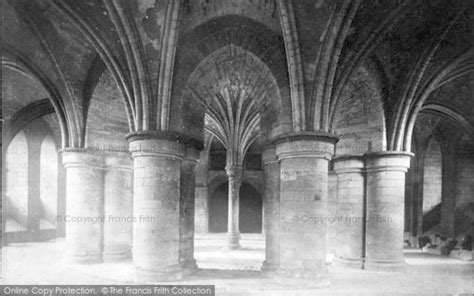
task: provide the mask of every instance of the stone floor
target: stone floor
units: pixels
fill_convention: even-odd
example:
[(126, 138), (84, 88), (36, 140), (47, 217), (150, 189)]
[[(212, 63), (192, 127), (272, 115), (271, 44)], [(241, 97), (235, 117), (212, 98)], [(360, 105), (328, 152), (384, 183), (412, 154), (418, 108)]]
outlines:
[[(464, 293), (471, 296), (474, 291), (474, 262), (465, 262), (425, 253), (418, 250), (407, 250), (404, 255), (409, 266), (406, 273), (381, 273), (349, 269), (345, 269), (331, 265), (331, 273), (332, 283), (330, 287), (313, 290), (309, 289), (304, 283), (298, 282), (289, 283), (266, 278), (258, 272), (264, 257), (264, 243), (262, 235), (243, 235), (241, 250), (231, 251), (222, 248), (224, 237), (218, 234), (198, 236), (195, 242), (195, 256), (201, 269), (195, 274), (175, 284), (207, 284), (216, 285), (216, 295), (370, 295), (458, 295)], [(130, 262), (99, 264), (82, 266), (64, 266), (61, 261), (61, 251), (64, 246), (64, 239), (38, 243), (26, 243), (9, 245), (3, 248), (3, 284), (136, 284), (133, 278), (133, 268)], [(329, 255), (328, 262), (332, 261)]]

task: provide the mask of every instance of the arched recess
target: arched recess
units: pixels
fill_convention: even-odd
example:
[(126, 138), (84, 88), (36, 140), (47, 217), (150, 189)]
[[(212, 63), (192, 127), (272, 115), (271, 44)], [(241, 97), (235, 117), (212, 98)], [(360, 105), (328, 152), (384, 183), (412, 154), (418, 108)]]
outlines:
[[(46, 74), (43, 72), (30, 61), (20, 55), (18, 51), (3, 44), (2, 47), (2, 105), (9, 101), (12, 108), (8, 108), (5, 104), (2, 111), (4, 119), (7, 120), (11, 117), (23, 107), (25, 107), (30, 103), (38, 103), (32, 101), (46, 98), (49, 102), (57, 117), (61, 134), (61, 147), (65, 148), (77, 142), (77, 133), (75, 127), (72, 127), (68, 118), (67, 103), (61, 95), (59, 90)], [(23, 77), (23, 83), (16, 85), (8, 80), (11, 75), (15, 76), (19, 75)], [(33, 87), (37, 90), (30, 93), (25, 97), (26, 92)], [(33, 98), (28, 102), (27, 97)], [(5, 88), (10, 88), (8, 93)]]
[(56, 218), (58, 214), (58, 153), (56, 143), (53, 137), (48, 134), (44, 139), (41, 145), (40, 152), (40, 191), (41, 213), (40, 228), (50, 228), (51, 226), (55, 228), (56, 224)]
[(184, 134), (191, 137), (202, 137), (205, 108), (198, 103), (196, 99), (192, 97), (188, 87), (190, 81), (198, 81), (208, 87), (216, 87), (202, 77), (206, 73), (200, 68), (204, 66), (211, 67), (213, 60), (220, 55), (229, 55), (231, 49), (238, 52), (243, 61), (240, 66), (265, 69), (265, 75), (275, 81), (271, 83), (277, 88), (278, 96), (269, 100), (266, 106), (260, 104), (259, 108), (266, 110), (266, 114), (262, 114), (261, 129), (263, 138), (271, 138), (281, 133), (292, 132), (292, 116), (291, 101), (283, 40), (281, 36), (270, 30), (261, 24), (244, 17), (232, 15), (213, 19), (180, 36), (176, 57), (176, 62), (170, 107), (170, 130)]
[(228, 97), (244, 96), (243, 105), (254, 104), (260, 116), (260, 137), (266, 140), (271, 138), (278, 132), (274, 129), (278, 127), (281, 97), (277, 83), (269, 69), (260, 59), (250, 52), (240, 47), (231, 44), (212, 53), (199, 64), (190, 76), (183, 93), (181, 110), (183, 125), (188, 127), (188, 131), (198, 135), (204, 126), (204, 112), (211, 110), (221, 111), (213, 116), (218, 118), (227, 112), (226, 107), (221, 105), (216, 98), (216, 94), (221, 94), (225, 97), (228, 92), (236, 92)]
[[(253, 186), (246, 182), (241, 183), (239, 205), (240, 209), (239, 214), (239, 228), (241, 233), (262, 233), (262, 213), (263, 205), (261, 196)], [(227, 231), (228, 207), (228, 182), (224, 182), (219, 185), (210, 193), (209, 200), (209, 232), (221, 233)]]
[(8, 146), (6, 150), (5, 161), (5, 183), (4, 207), (3, 212), (6, 220), (5, 231), (10, 232), (23, 231), (27, 229), (28, 225), (28, 144), (26, 136), (24, 132), (20, 131), (13, 139)]
[(131, 131), (129, 125), (127, 112), (123, 100), (122, 94), (119, 89), (115, 80), (109, 70), (103, 69), (101, 73), (90, 74), (96, 76), (97, 81), (91, 82), (88, 91), (90, 94), (86, 116), (85, 146), (89, 148), (112, 151), (128, 151), (128, 144), (125, 138), (127, 134)]
[(426, 148), (426, 152), (424, 153), (423, 184), (422, 194), (423, 192), (422, 212), (423, 216), (422, 223), (423, 232), (427, 231), (441, 222), (442, 183), (442, 151), (438, 142), (432, 137), (431, 137)]
[(34, 101), (13, 114), (9, 119), (5, 121), (4, 126), (4, 132), (3, 137), (4, 145), (7, 146), (10, 142), (16, 135), (20, 131), (26, 127), (32, 122), (38, 119), (48, 115), (54, 113), (54, 109), (49, 99), (41, 99), (43, 100)]
[(384, 106), (383, 102), (384, 98), (384, 94), (381, 82), (369, 69), (365, 64), (356, 71), (349, 80), (343, 91), (335, 112), (334, 121), (331, 131), (336, 134), (339, 138), (336, 148), (336, 155), (353, 154), (362, 154), (369, 152), (384, 151), (386, 148), (386, 136)]

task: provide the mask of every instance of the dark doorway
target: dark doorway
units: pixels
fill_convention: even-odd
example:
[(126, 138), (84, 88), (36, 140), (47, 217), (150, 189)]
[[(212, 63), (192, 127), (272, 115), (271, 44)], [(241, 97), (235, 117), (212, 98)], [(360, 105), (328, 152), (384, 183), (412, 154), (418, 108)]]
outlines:
[[(239, 216), (239, 228), (241, 233), (262, 233), (262, 201), (261, 197), (255, 189), (250, 185), (246, 183), (242, 183), (240, 190), (240, 200), (239, 205), (240, 209)], [(209, 232), (219, 233), (220, 232), (227, 232), (228, 206), (228, 183), (226, 182), (216, 188), (216, 190), (210, 195), (209, 206)]]

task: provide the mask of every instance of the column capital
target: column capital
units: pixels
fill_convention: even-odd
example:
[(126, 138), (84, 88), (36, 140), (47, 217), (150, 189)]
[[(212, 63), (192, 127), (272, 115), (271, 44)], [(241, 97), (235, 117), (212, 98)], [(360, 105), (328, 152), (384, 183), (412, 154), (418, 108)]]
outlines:
[(410, 166), (410, 162), (414, 154), (409, 152), (393, 151), (383, 151), (381, 152), (373, 152), (364, 154), (366, 171), (368, 172), (387, 171), (400, 171), (407, 172)]
[(85, 148), (68, 148), (60, 151), (62, 157), (62, 161), (65, 167), (65, 168), (78, 167), (87, 167), (91, 168), (102, 169), (104, 165), (104, 154), (93, 150), (92, 151)]
[(275, 163), (279, 162), (278, 161), (278, 158), (276, 154), (276, 146), (274, 145), (270, 145), (266, 147), (262, 153), (262, 161), (264, 165)]
[(200, 158), (200, 151), (193, 146), (187, 145), (185, 147), (185, 152), (183, 161), (194, 163), (194, 164), (198, 162)]
[(234, 165), (227, 165), (225, 168), (227, 176), (228, 176), (230, 180), (241, 180), (242, 178), (242, 170), (243, 172), (242, 166)]
[(158, 139), (167, 140), (173, 142), (177, 142), (187, 146), (191, 146), (200, 151), (204, 149), (204, 145), (202, 140), (189, 136), (181, 134), (177, 132), (169, 131), (152, 130), (150, 131), (139, 131), (127, 134), (126, 138), (129, 143), (140, 140)]
[(334, 153), (334, 147), (338, 140), (338, 139), (335, 135), (323, 132), (300, 132), (298, 133), (284, 134), (275, 139), (273, 143), (276, 145), (276, 153), (279, 160), (291, 158), (323, 158), (329, 161)]
[(346, 173), (360, 173), (364, 172), (365, 168), (365, 160), (363, 155), (338, 155), (332, 159), (333, 164), (334, 168), (334, 172), (336, 175)]
[(129, 152), (107, 152), (105, 153), (104, 154), (104, 163), (105, 169), (115, 169), (131, 171), (133, 170), (133, 161)]
[(185, 155), (185, 146), (178, 141), (165, 138), (139, 137), (132, 137), (128, 138), (129, 142), (129, 149), (131, 154), (133, 158), (137, 157), (150, 156), (160, 157), (171, 158), (182, 160)]

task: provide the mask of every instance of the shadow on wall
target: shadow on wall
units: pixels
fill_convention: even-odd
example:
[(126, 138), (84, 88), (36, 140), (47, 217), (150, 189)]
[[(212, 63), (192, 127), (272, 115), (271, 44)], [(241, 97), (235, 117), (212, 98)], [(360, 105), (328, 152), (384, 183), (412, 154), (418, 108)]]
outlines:
[[(262, 233), (262, 198), (252, 186), (246, 183), (242, 183), (240, 190), (239, 215), (239, 228), (241, 233)], [(209, 232), (219, 233), (223, 232), (227, 232), (228, 210), (228, 183), (226, 182), (216, 188), (216, 190), (210, 194), (209, 205)]]

